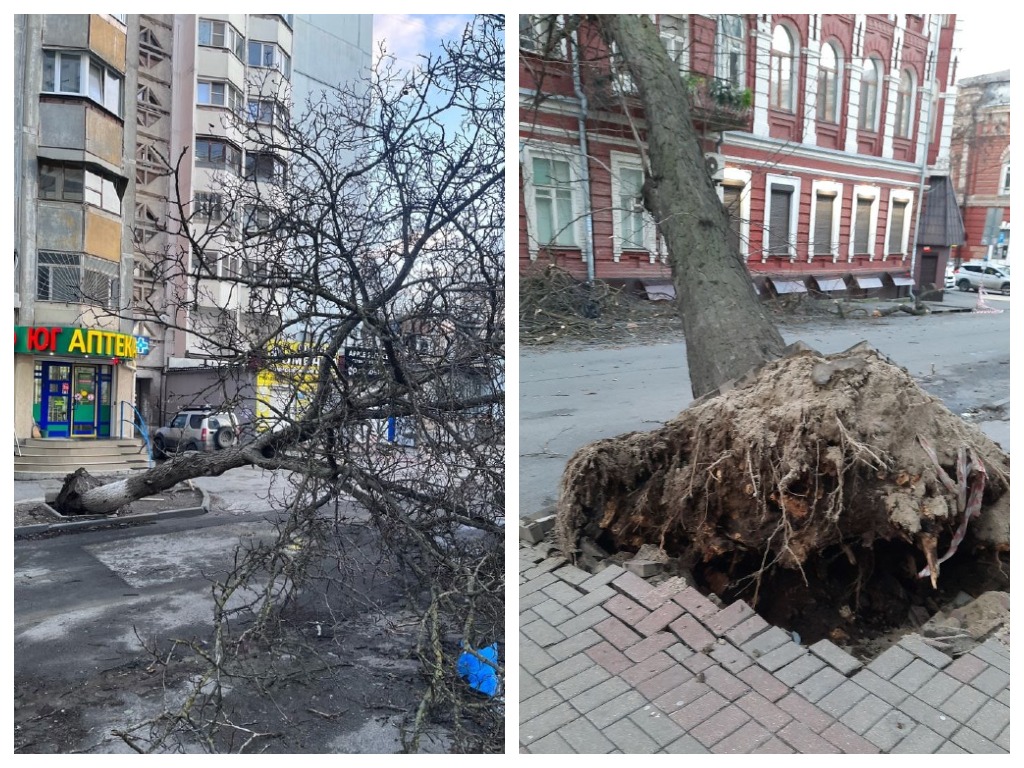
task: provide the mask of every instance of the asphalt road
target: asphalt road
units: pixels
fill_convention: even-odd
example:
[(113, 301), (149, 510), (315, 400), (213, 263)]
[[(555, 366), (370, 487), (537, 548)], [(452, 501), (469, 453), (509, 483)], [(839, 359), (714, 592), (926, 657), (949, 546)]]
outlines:
[[(519, 516), (531, 514), (556, 501), (560, 474), (572, 453), (587, 442), (628, 432), (656, 428), (685, 408), (692, 399), (683, 342), (627, 346), (567, 346), (520, 351), (519, 486)], [(902, 314), (885, 318), (848, 321), (844, 324), (825, 322), (780, 328), (787, 343), (800, 340), (825, 353), (839, 352), (865, 340), (906, 369), (930, 392), (941, 398), (951, 410), (958, 413), (1009, 397), (1010, 367), (1010, 317), (1008, 297), (989, 297), (989, 305), (1005, 310), (999, 314), (947, 313), (918, 317)], [(993, 421), (980, 426), (1009, 451), (1009, 421)], [(947, 293), (947, 305), (976, 306), (976, 294)]]

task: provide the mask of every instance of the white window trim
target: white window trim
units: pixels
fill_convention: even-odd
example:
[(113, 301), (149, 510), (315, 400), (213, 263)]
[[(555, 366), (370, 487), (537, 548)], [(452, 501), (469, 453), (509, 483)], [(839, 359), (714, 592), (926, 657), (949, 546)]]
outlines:
[[(715, 34), (713, 55), (716, 78), (727, 82), (731, 82), (730, 74), (726, 63), (728, 59), (727, 54), (736, 45), (739, 55), (740, 69), (739, 76), (741, 88), (746, 81), (747, 73), (747, 45), (748, 31), (743, 24), (743, 18), (740, 14), (742, 37), (738, 39), (731, 37), (727, 37), (723, 32), (721, 20), (716, 16), (715, 23)], [(723, 50), (723, 46), (728, 40), (729, 44), (728, 50)], [(737, 14), (721, 14), (725, 15), (739, 15)]]
[[(124, 118), (124, 75), (106, 64), (100, 59), (84, 52), (55, 49), (44, 49), (44, 57), (49, 54), (54, 54), (54, 82), (52, 90), (46, 90), (44, 81), (41, 92), (48, 94), (81, 96), (117, 116)], [(60, 84), (61, 78), (60, 71), (64, 60), (77, 59), (79, 63), (79, 79), (77, 92), (61, 90)], [(103, 92), (98, 100), (92, 91), (91, 76), (91, 66), (96, 66), (103, 74), (102, 86)], [(109, 92), (111, 85), (117, 85), (117, 90), (114, 95)], [(111, 103), (116, 99), (117, 104)]]
[[(690, 64), (689, 39), (689, 21), (687, 16), (681, 15), (661, 15), (659, 23), (659, 35), (663, 45), (670, 56), (676, 63), (681, 75), (689, 70)], [(677, 30), (670, 32), (663, 27), (666, 20), (671, 20), (677, 25)]]
[[(623, 240), (621, 228), (621, 209), (618, 205), (621, 191), (621, 174), (623, 170), (639, 170), (643, 175), (643, 165), (640, 156), (611, 150), (610, 154), (611, 166), (611, 204), (613, 227), (613, 261), (619, 262), (623, 249)], [(656, 227), (653, 217), (645, 209), (642, 215), (644, 249), (648, 252), (651, 264), (655, 262), (657, 253)], [(630, 251), (639, 250), (630, 247)]]
[(840, 230), (842, 217), (843, 183), (819, 180), (812, 181), (810, 215), (808, 242), (808, 263), (812, 262), (815, 256), (815, 244), (814, 237), (816, 229), (817, 198), (819, 193), (835, 195), (832, 214), (830, 248), (833, 263), (838, 262)]
[(908, 98), (908, 102), (905, 106), (908, 114), (902, 116), (907, 126), (906, 134), (903, 133), (899, 124), (894, 125), (894, 135), (901, 139), (909, 140), (913, 138), (917, 122), (916, 119), (917, 89), (918, 85), (916, 72), (910, 67), (902, 69), (896, 82), (896, 99), (894, 123), (899, 112), (899, 106), (901, 94), (902, 78), (904, 73), (909, 74), (910, 78), (910, 88)]
[(765, 205), (763, 223), (764, 235), (762, 243), (762, 263), (767, 263), (769, 256), (771, 210), (771, 190), (774, 184), (788, 186), (793, 188), (793, 204), (790, 211), (789, 256), (791, 262), (795, 262), (797, 255), (797, 237), (799, 217), (801, 186), (801, 181), (800, 177), (766, 174)]
[[(582, 219), (584, 211), (583, 200), (587, 190), (583, 189), (581, 159), (572, 147), (547, 143), (525, 144), (522, 149), (522, 164), (524, 203), (527, 220), (527, 242), (530, 259), (535, 260), (541, 247), (553, 250), (581, 250), (581, 260), (585, 260), (586, 250), (583, 246), (583, 234)], [(540, 244), (536, 237), (537, 221), (535, 190), (532, 178), (533, 160), (536, 158), (557, 160), (569, 163), (573, 183), (572, 194), (572, 207), (573, 219), (572, 230), (575, 242), (573, 245)]]
[(720, 201), (724, 201), (724, 193), (723, 186), (737, 187), (742, 185), (742, 191), (740, 197), (740, 215), (742, 221), (740, 235), (740, 254), (745, 262), (749, 257), (751, 202), (751, 186), (752, 172), (748, 170), (726, 166), (723, 170), (724, 175), (720, 183), (715, 186)]
[[(869, 132), (877, 133), (884, 129), (882, 122), (882, 114), (883, 110), (882, 97), (884, 82), (886, 76), (883, 65), (880, 59), (867, 56), (861, 60), (861, 79), (857, 94), (851, 93), (851, 97), (856, 97), (858, 105), (857, 129)], [(863, 114), (865, 105), (861, 96), (861, 90), (863, 86), (863, 74), (870, 68), (876, 74), (874, 103), (875, 109), (872, 125), (862, 128), (860, 126), (861, 115)], [(878, 66), (874, 67), (877, 61)]]
[(1006, 184), (1006, 180), (1010, 169), (1010, 162), (1009, 159), (1002, 163), (1000, 167), (999, 186), (999, 195), (1010, 195), (1010, 184)]
[(877, 231), (878, 211), (880, 196), (880, 188), (876, 186), (860, 185), (854, 185), (851, 209), (851, 218), (850, 235), (848, 251), (848, 261), (853, 262), (855, 255), (855, 242), (857, 202), (861, 198), (868, 198), (872, 199), (868, 238), (869, 244), (869, 261), (874, 261), (876, 257), (877, 241)]
[[(534, 55), (565, 59), (569, 58), (566, 38), (563, 33), (565, 26), (563, 15), (556, 15), (542, 14), (540, 15), (528, 15), (529, 23), (533, 34), (528, 38), (533, 44), (532, 48), (523, 45), (524, 35), (520, 32), (519, 43), (519, 48), (525, 50)], [(557, 34), (559, 38), (557, 46), (548, 52), (544, 50), (547, 43), (544, 38), (548, 32), (552, 36)], [(554, 17), (552, 22), (550, 16)], [(547, 27), (552, 24), (551, 29)]]
[(900, 248), (901, 260), (905, 261), (908, 257), (909, 236), (913, 216), (914, 192), (909, 189), (894, 189), (890, 191), (885, 232), (885, 258), (892, 256), (888, 249), (889, 235), (892, 223), (893, 201), (907, 202), (907, 206), (905, 210), (903, 225), (900, 242)]

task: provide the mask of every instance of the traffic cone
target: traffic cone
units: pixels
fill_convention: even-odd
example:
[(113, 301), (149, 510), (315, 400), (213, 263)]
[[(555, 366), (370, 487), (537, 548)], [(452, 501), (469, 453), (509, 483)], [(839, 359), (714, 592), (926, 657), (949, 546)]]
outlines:
[(996, 309), (988, 305), (985, 300), (986, 296), (983, 286), (979, 285), (978, 290), (978, 301), (975, 312), (986, 313), (1001, 313), (1002, 309)]

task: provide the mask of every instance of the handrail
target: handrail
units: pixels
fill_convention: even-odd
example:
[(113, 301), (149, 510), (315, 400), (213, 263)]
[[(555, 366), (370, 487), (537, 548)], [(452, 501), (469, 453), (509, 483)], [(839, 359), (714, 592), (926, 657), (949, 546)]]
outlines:
[(20, 441), (18, 437), (16, 427), (14, 432), (15, 436), (15, 443), (18, 457), (23, 455), (21, 450)]
[[(127, 422), (132, 424), (137, 427), (143, 438), (146, 446), (150, 468), (155, 467), (151, 441), (147, 424), (141, 413), (137, 410), (133, 404), (127, 401), (120, 401), (120, 421), (118, 427), (119, 437), (124, 437), (123, 432), (123, 425)], [(126, 404), (130, 408), (137, 418), (131, 421), (125, 418), (124, 413)]]

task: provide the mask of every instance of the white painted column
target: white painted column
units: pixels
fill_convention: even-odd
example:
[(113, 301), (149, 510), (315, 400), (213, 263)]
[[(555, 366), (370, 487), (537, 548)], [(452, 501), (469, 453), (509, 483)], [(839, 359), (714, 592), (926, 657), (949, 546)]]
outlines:
[(806, 62), (806, 82), (804, 90), (806, 94), (804, 105), (803, 126), (803, 143), (807, 145), (816, 146), (816, 114), (817, 92), (817, 79), (819, 70), (820, 52), (820, 47), (808, 47), (801, 52)]
[(768, 114), (772, 35), (772, 28), (771, 15), (758, 15), (757, 29), (754, 33), (755, 43), (755, 59), (753, 63), (755, 79), (753, 131), (754, 135), (767, 137), (769, 133)]

